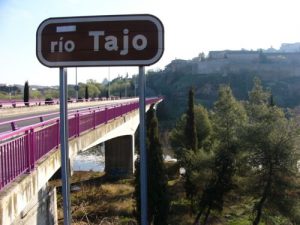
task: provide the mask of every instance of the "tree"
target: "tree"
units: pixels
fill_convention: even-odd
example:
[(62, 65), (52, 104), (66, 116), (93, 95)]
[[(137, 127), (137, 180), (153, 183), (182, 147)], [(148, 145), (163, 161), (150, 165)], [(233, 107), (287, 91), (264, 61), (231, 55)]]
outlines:
[(88, 85), (89, 96), (93, 97), (94, 98), (98, 97), (100, 95), (101, 91), (102, 88), (100, 82), (99, 84), (96, 80), (90, 79), (88, 79), (86, 83), (87, 87)]
[(233, 188), (233, 176), (235, 175), (236, 165), (236, 158), (241, 145), (241, 136), (240, 138), (241, 131), (247, 119), (245, 111), (242, 105), (235, 99), (229, 86), (221, 86), (219, 92), (219, 96), (217, 101), (214, 106), (213, 118), (213, 128), (216, 141), (214, 164), (212, 170), (212, 177), (206, 186), (199, 200), (199, 210), (194, 224), (197, 224), (202, 217), (203, 223), (205, 225), (212, 209), (220, 211), (223, 209), (224, 196)]
[[(199, 178), (204, 174), (199, 171), (201, 170), (206, 174), (206, 170), (200, 165), (202, 162), (201, 157), (202, 155), (204, 160), (206, 160), (211, 157), (210, 153), (205, 157), (202, 150), (209, 150), (211, 146), (211, 141), (212, 127), (209, 119), (207, 110), (201, 105), (197, 106), (194, 105), (194, 91), (192, 87), (189, 92), (188, 104), (188, 108), (186, 113), (180, 118), (176, 124), (175, 128), (171, 132), (170, 138), (171, 140), (171, 144), (175, 151), (176, 156), (180, 163), (185, 169), (185, 182), (184, 184), (186, 195), (191, 201), (191, 209), (193, 210), (195, 203), (195, 197), (199, 190)], [(198, 161), (194, 160), (198, 158)]]
[(107, 90), (106, 93), (106, 99), (109, 99), (110, 98), (109, 94), (109, 90)]
[(29, 86), (28, 81), (26, 81), (24, 87), (24, 92), (23, 99), (25, 106), (29, 106)]
[[(167, 225), (167, 220), (169, 208), (169, 199), (167, 191), (167, 178), (164, 164), (163, 159), (163, 154), (159, 138), (158, 131), (158, 121), (152, 104), (148, 112), (146, 120), (147, 124), (147, 145), (148, 167), (148, 223), (156, 225)], [(139, 157), (136, 162), (135, 183), (135, 195), (137, 210), (137, 219), (140, 224), (140, 190), (139, 177), (140, 173), (139, 168)]]
[(44, 91), (45, 98), (58, 98), (59, 96), (59, 90), (57, 89), (49, 88)]
[[(253, 210), (254, 214), (253, 225), (258, 225), (263, 217), (267, 217), (266, 208), (270, 217), (279, 213), (292, 221), (296, 218), (295, 213), (295, 200), (292, 193), (295, 192), (295, 183), (297, 159), (295, 149), (296, 127), (292, 119), (287, 119), (284, 113), (281, 109), (270, 103), (271, 96), (269, 92), (264, 91), (259, 80), (256, 79), (252, 90), (249, 95), (249, 102), (247, 106), (247, 110), (250, 120), (247, 130), (245, 141), (248, 147), (249, 156), (248, 161), (252, 169), (251, 174), (251, 187), (252, 193), (256, 200)], [(296, 223), (299, 224), (299, 217)]]
[(190, 200), (191, 202), (191, 209), (193, 209), (194, 203), (194, 196), (195, 196), (197, 192), (195, 186), (195, 185), (192, 181), (191, 176), (193, 167), (192, 162), (189, 157), (185, 156), (189, 154), (189, 150), (190, 151), (196, 152), (198, 149), (198, 143), (196, 125), (195, 120), (194, 99), (194, 88), (190, 88), (188, 95), (188, 108), (186, 112), (186, 121), (184, 129), (184, 136), (185, 148), (182, 149), (183, 158), (181, 161), (182, 166), (185, 168), (185, 182), (184, 184), (186, 195)]
[[(204, 150), (206, 150), (210, 149), (212, 140), (211, 141), (212, 135), (212, 130), (213, 132), (212, 126), (207, 110), (201, 105), (195, 105), (194, 108), (194, 113), (196, 130), (198, 143), (198, 148), (204, 148)], [(170, 135), (170, 141), (172, 148), (174, 151), (178, 160), (182, 159), (183, 155), (183, 149), (187, 148), (185, 139), (185, 135), (184, 130), (186, 126), (187, 121), (187, 117), (184, 113), (177, 121), (174, 128), (171, 130)]]
[(185, 136), (186, 142), (186, 148), (195, 151), (198, 149), (198, 144), (196, 126), (195, 121), (194, 102), (194, 88), (192, 88), (189, 90), (188, 99), (188, 108), (186, 114)]
[(203, 148), (205, 150), (209, 150), (211, 147), (212, 142), (211, 138), (212, 132), (212, 126), (211, 122), (209, 118), (208, 111), (201, 105), (195, 105), (194, 111), (195, 115), (195, 119), (196, 129), (197, 134), (198, 146), (199, 148)]
[(170, 143), (173, 150), (175, 154), (177, 159), (180, 161), (182, 161), (183, 157), (183, 152), (186, 147), (185, 144), (186, 140), (185, 142), (184, 130), (186, 125), (186, 114), (183, 114), (177, 121), (174, 128), (171, 130), (170, 135)]
[(85, 87), (85, 99), (88, 100), (89, 98), (89, 89), (87, 84)]
[(42, 97), (42, 95), (40, 91), (38, 90), (31, 90), (30, 93), (31, 98), (34, 99), (41, 99)]

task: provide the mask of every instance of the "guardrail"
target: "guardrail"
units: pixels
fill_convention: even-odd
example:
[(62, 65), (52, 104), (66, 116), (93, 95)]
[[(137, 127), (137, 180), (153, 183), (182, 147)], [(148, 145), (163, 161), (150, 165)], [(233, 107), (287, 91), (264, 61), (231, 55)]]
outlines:
[[(54, 99), (49, 101), (41, 100), (43, 99), (33, 100), (28, 101), (30, 102), (25, 102), (22, 100), (1, 100), (0, 98), (0, 108), (13, 108), (24, 107), (37, 106), (52, 105), (59, 104), (59, 99)], [(120, 98), (116, 96), (112, 96), (109, 98), (104, 98), (106, 97), (101, 98), (97, 98), (81, 99), (70, 99), (69, 98), (68, 103), (89, 102), (98, 101), (112, 100), (116, 100), (120, 99)]]
[[(18, 119), (15, 119), (7, 121), (0, 122), (0, 127), (6, 126), (10, 126), (11, 127), (11, 131), (14, 131), (18, 129), (20, 122), (23, 122), (31, 120), (31, 121), (36, 120), (35, 123), (42, 122), (51, 118), (52, 116), (52, 118), (55, 116), (59, 117), (59, 112), (52, 112), (54, 113), (50, 113), (34, 116), (26, 117)], [(97, 106), (91, 106), (78, 109), (72, 109), (68, 110), (68, 114), (72, 116), (73, 114), (78, 113), (82, 113), (86, 111), (95, 110), (99, 110), (104, 108), (108, 106), (104, 104), (105, 105)], [(121, 103), (109, 103), (110, 107), (113, 107), (118, 105)]]
[[(36, 162), (42, 157), (53, 149), (58, 148), (60, 143), (59, 118), (55, 118), (47, 121), (38, 123), (30, 126), (24, 127), (14, 131), (0, 135), (0, 190), (19, 176), (25, 173), (27, 173), (33, 170)], [(69, 138), (76, 138), (82, 133), (87, 131), (118, 117), (138, 109), (139, 105), (138, 101), (135, 101), (104, 108), (94, 109), (81, 112), (77, 112), (69, 116), (68, 122), (69, 128)], [(147, 105), (155, 103), (161, 100), (161, 98), (150, 98), (145, 101)]]

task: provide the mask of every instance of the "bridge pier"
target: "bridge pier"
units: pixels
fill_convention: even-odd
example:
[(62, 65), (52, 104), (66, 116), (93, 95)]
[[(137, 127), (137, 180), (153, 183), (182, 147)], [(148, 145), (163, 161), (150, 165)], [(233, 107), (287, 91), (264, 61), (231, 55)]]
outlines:
[(133, 175), (134, 169), (134, 135), (124, 135), (126, 136), (122, 136), (114, 138), (105, 142), (105, 172), (110, 176), (124, 176)]

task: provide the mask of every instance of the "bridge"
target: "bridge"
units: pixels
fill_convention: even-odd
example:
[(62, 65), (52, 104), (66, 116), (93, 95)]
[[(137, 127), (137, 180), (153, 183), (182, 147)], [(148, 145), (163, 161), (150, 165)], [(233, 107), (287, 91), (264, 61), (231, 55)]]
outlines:
[[(0, 133), (0, 225), (10, 225), (21, 224), (40, 225), (57, 224), (56, 189), (49, 187), (48, 182), (51, 177), (60, 169), (61, 163), (59, 124), (59, 118), (53, 118), (35, 124)], [(79, 151), (83, 151), (100, 143), (105, 143), (105, 172), (110, 175), (126, 175), (133, 174), (134, 168), (134, 135), (139, 123), (138, 100), (133, 100), (122, 103), (97, 107), (92, 107), (79, 110), (71, 111), (68, 116), (69, 134), (69, 153), (70, 167), (72, 171), (73, 160)], [(157, 104), (163, 99), (159, 98), (150, 98), (146, 100), (146, 110), (148, 110), (151, 104)], [(32, 116), (31, 119), (39, 116)]]

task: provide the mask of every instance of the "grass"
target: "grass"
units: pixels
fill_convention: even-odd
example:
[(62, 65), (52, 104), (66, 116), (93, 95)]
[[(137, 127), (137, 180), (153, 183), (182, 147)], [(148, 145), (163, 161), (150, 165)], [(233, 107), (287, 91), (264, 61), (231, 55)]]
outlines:
[[(116, 224), (127, 225), (136, 224), (133, 214), (133, 210), (134, 204), (132, 196), (134, 189), (132, 184), (132, 180), (129, 179), (116, 181), (112, 181), (106, 178), (102, 173), (88, 172), (76, 172), (72, 177), (71, 182), (72, 186), (80, 187), (80, 190), (71, 192), (71, 209), (73, 224), (78, 225), (82, 225), (87, 224), (91, 225), (102, 224), (102, 225), (109, 224)], [(52, 180), (51, 185), (58, 186), (58, 216), (59, 224), (63, 224), (62, 198), (60, 188), (60, 180)]]
[[(133, 179), (128, 179), (112, 180), (105, 177), (103, 173), (93, 172), (75, 172), (71, 179), (72, 186), (77, 186), (81, 189), (71, 193), (71, 208), (73, 225), (112, 225), (116, 224), (121, 225), (137, 225), (134, 215), (134, 208), (133, 191), (134, 193)], [(212, 211), (208, 225), (252, 225), (254, 199), (248, 196), (240, 196), (245, 190), (239, 189), (235, 189), (226, 196), (222, 213)], [(182, 178), (173, 174), (169, 174), (170, 179), (168, 182), (168, 187), (170, 195), (170, 200), (169, 225), (192, 225), (197, 213), (191, 213), (191, 206), (190, 201), (186, 198), (184, 190), (184, 182)], [(58, 212), (59, 224), (63, 225), (62, 199), (60, 187), (61, 185), (60, 180), (53, 180), (50, 184), (58, 187)], [(289, 225), (280, 217), (273, 217), (272, 222), (270, 218), (268, 223), (261, 222), (260, 225), (272, 224), (277, 225)], [(300, 193), (295, 193), (297, 198)]]

